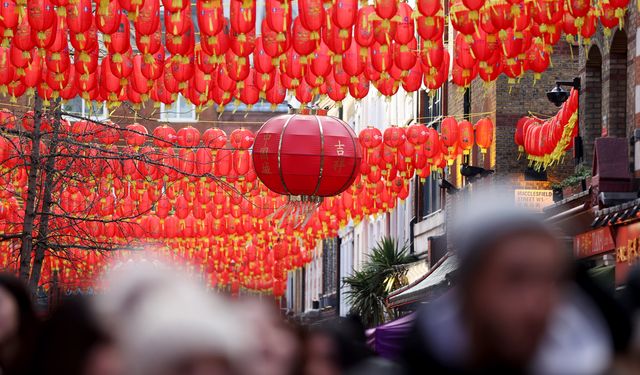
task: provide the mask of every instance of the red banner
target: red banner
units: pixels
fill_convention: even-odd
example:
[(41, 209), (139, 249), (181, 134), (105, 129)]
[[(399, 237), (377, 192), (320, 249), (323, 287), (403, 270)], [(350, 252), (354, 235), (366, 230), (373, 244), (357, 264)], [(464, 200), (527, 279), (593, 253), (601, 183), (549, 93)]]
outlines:
[(618, 227), (616, 235), (616, 267), (615, 271), (616, 283), (618, 285), (625, 283), (630, 267), (637, 262), (639, 257), (638, 250), (638, 244), (640, 240), (640, 221), (629, 225)]
[(578, 259), (590, 257), (599, 254), (614, 250), (615, 246), (614, 240), (611, 231), (610, 227), (603, 227), (578, 235), (574, 238), (574, 256)]

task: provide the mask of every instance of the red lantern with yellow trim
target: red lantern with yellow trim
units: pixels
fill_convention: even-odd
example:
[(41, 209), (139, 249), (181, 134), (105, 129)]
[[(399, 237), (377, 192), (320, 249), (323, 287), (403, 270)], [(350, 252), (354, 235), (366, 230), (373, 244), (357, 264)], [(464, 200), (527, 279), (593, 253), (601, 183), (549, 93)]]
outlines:
[(474, 144), (474, 131), (473, 126), (468, 120), (463, 120), (458, 124), (459, 128), (459, 136), (458, 143), (461, 148), (464, 155), (469, 155), (472, 148)]
[(493, 138), (494, 128), (493, 123), (490, 118), (483, 118), (477, 122), (475, 127), (476, 133), (476, 142), (482, 153), (486, 153), (491, 146), (493, 142)]
[(447, 147), (450, 150), (456, 146), (458, 142), (459, 138), (459, 125), (454, 117), (447, 117), (442, 121), (441, 128), (441, 138), (443, 145)]

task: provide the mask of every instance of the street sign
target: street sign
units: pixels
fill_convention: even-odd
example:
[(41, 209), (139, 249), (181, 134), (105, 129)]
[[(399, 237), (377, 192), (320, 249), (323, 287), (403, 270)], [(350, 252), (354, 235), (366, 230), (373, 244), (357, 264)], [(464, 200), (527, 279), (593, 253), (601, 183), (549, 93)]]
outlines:
[(553, 204), (553, 191), (551, 190), (520, 189), (515, 189), (514, 193), (515, 195), (515, 203), (517, 207), (521, 207), (529, 209), (536, 212), (542, 212), (543, 208), (549, 205)]

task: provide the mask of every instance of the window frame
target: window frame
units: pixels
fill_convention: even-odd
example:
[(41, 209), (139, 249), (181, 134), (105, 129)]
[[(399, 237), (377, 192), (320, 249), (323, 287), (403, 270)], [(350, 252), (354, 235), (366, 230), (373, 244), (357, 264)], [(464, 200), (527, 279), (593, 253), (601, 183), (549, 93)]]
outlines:
[[(422, 183), (418, 178), (417, 183), (418, 188), (417, 193), (418, 202), (417, 207), (417, 221), (422, 221), (427, 217), (443, 209), (443, 198), (442, 193), (436, 177), (432, 173)], [(434, 96), (427, 96), (428, 104), (424, 106), (425, 111), (422, 117), (426, 119), (426, 125), (433, 128), (438, 129), (441, 122), (443, 109), (442, 102), (443, 91), (440, 87), (436, 92)]]
[[(160, 109), (160, 120), (165, 122), (174, 123), (186, 123), (197, 122), (196, 112), (196, 108), (195, 104), (189, 102), (182, 94), (178, 94), (178, 98), (170, 105), (172, 106), (176, 105), (178, 108), (174, 111), (172, 110), (168, 112), (166, 107), (168, 106), (161, 102)], [(192, 110), (186, 112), (182, 110), (180, 103), (180, 97), (183, 101), (191, 106)], [(168, 117), (167, 114), (170, 113), (175, 113), (177, 117)]]
[[(102, 116), (97, 113), (87, 113), (87, 101), (79, 96), (73, 99), (62, 102), (61, 107), (62, 111), (70, 113), (76, 114), (84, 118), (99, 122), (101, 121), (105, 121), (109, 119), (109, 112), (105, 101), (94, 103), (102, 103)], [(80, 100), (81, 104), (81, 112), (72, 112), (65, 108), (68, 102), (76, 99)], [(67, 121), (74, 122), (82, 120), (82, 119), (71, 116), (66, 115), (62, 117)], [(90, 101), (93, 103), (95, 101)]]

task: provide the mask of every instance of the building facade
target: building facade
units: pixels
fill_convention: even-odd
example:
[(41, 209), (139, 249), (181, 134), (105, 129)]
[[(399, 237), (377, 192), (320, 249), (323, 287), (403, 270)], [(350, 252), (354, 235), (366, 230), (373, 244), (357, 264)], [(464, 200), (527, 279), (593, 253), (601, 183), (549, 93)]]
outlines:
[[(489, 117), (495, 125), (494, 144), (485, 154), (475, 147), (467, 159), (461, 156), (441, 173), (433, 173), (426, 179), (414, 178), (410, 196), (389, 214), (365, 218), (359, 223), (352, 223), (341, 231), (340, 237), (338, 273), (342, 279), (361, 267), (374, 243), (385, 234), (410, 243), (413, 252), (421, 260), (409, 268), (417, 270), (418, 275), (410, 277), (410, 282), (420, 283), (451, 251), (446, 224), (452, 220), (452, 206), (473, 194), (475, 185), (500, 184), (509, 188), (511, 192), (504, 198), (516, 203), (520, 194), (539, 192), (545, 196), (544, 202), (535, 209), (552, 205), (551, 193), (554, 186), (565, 182), (575, 174), (577, 165), (591, 170), (596, 139), (600, 137), (622, 137), (633, 143), (635, 129), (640, 126), (640, 104), (635, 102), (638, 83), (636, 36), (637, 10), (631, 6), (624, 24), (626, 29), (600, 30), (587, 46), (584, 41), (560, 41), (554, 48), (551, 68), (537, 79), (530, 74), (515, 82), (502, 75), (494, 82), (488, 84), (477, 79), (464, 91), (450, 82), (438, 91), (422, 91), (413, 96), (401, 93), (388, 100), (377, 96), (373, 89), (369, 96), (359, 102), (345, 101), (341, 115), (358, 132), (365, 126), (375, 126), (382, 130), (392, 124), (406, 126), (415, 121), (439, 128), (442, 116), (455, 116), (458, 120), (467, 119), (473, 123), (484, 117)], [(582, 83), (580, 94), (580, 134), (583, 144), (578, 153), (568, 152), (562, 162), (544, 170), (534, 170), (525, 155), (521, 155), (514, 141), (517, 120), (531, 114), (549, 118), (559, 109), (546, 98), (546, 92), (554, 87), (557, 80), (570, 81), (579, 76)], [(465, 164), (480, 167), (495, 173), (472, 182), (460, 173), (460, 167)], [(341, 285), (339, 315), (348, 314), (349, 305), (345, 297), (345, 286)], [(637, 156), (632, 147), (628, 154), (630, 169), (638, 173), (640, 162), (632, 163)], [(567, 246), (574, 244), (574, 233), (567, 236)], [(416, 302), (427, 293), (411, 293)], [(454, 190), (442, 188), (443, 181), (449, 182)], [(320, 269), (308, 267), (309, 273)]]

